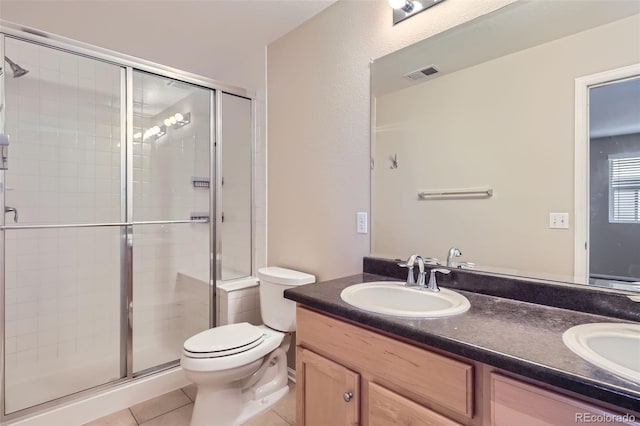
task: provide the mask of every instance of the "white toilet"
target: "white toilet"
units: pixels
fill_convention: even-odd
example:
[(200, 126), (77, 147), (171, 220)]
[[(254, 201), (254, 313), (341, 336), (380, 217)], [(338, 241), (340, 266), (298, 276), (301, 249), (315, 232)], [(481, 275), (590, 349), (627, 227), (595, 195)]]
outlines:
[(315, 282), (314, 275), (277, 267), (267, 267), (258, 270), (261, 314), (265, 325), (255, 326), (248, 323), (231, 324), (210, 329), (195, 335), (185, 341), (181, 361), (181, 365), (188, 379), (197, 384), (197, 394), (191, 421), (191, 426), (226, 426), (239, 425), (268, 409), (288, 392), (288, 375), (286, 355), (290, 345), (291, 333), (296, 330), (295, 313), (295, 303), (282, 297), (285, 289)]

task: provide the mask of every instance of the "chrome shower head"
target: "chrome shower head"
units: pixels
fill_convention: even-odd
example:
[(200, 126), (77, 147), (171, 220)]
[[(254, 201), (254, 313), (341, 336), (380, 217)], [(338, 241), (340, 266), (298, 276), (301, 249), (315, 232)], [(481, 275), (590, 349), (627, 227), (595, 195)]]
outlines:
[(13, 77), (16, 78), (20, 77), (28, 73), (29, 71), (23, 68), (19, 65), (14, 62), (9, 58), (6, 56), (3, 58), (9, 63), (10, 67), (13, 72)]

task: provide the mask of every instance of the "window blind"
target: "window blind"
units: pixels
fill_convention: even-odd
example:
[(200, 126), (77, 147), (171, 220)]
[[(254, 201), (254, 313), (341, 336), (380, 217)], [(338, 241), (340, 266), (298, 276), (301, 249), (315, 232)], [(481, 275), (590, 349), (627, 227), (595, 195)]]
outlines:
[(633, 156), (621, 157), (609, 157), (609, 221), (613, 223), (640, 223), (640, 154), (635, 153)]

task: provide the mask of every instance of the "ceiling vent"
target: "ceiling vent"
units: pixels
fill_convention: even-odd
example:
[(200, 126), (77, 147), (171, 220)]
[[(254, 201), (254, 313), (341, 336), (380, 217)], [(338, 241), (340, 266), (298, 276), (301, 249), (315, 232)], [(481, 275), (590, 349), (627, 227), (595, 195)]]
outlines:
[(435, 74), (439, 72), (438, 71), (434, 66), (428, 66), (428, 67), (414, 71), (404, 75), (405, 78), (412, 81), (418, 80)]

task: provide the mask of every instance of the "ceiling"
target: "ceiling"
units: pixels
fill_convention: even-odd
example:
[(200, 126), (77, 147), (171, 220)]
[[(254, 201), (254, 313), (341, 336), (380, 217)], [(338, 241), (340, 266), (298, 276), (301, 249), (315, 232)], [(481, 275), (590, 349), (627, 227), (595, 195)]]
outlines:
[(332, 4), (335, 0), (155, 0), (2, 0), (0, 19), (48, 32), (191, 72), (251, 90), (259, 90), (264, 87), (265, 73), (265, 46), (284, 35)]

